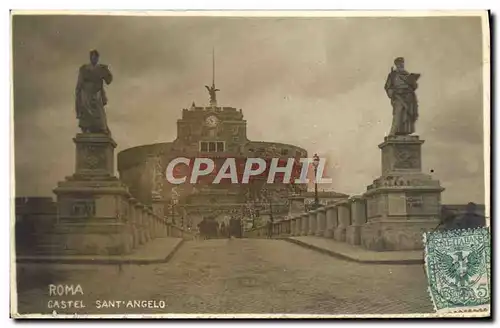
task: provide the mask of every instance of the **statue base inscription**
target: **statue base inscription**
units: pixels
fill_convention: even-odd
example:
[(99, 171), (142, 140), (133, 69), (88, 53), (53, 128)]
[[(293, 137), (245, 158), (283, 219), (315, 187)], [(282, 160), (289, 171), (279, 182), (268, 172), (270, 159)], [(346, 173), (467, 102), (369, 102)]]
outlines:
[(405, 250), (422, 249), (422, 233), (430, 229), (434, 229), (439, 223), (441, 203), (441, 192), (445, 189), (440, 186), (439, 180), (435, 180), (429, 175), (421, 173), (421, 145), (424, 141), (415, 136), (394, 136), (386, 137), (384, 143), (378, 146), (382, 151), (382, 175), (370, 185), (364, 195), (364, 199), (366, 199), (367, 223), (362, 225), (360, 242), (366, 248), (379, 251), (388, 250)]

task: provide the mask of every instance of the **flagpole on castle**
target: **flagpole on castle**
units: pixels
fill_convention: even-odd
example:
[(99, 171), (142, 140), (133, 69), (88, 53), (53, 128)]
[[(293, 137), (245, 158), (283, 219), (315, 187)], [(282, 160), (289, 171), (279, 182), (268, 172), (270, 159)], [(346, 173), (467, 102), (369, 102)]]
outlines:
[(214, 46), (212, 49), (212, 84), (209, 88), (209, 86), (205, 86), (209, 93), (210, 99), (210, 106), (213, 108), (217, 107), (216, 92), (220, 90), (215, 87), (215, 57)]

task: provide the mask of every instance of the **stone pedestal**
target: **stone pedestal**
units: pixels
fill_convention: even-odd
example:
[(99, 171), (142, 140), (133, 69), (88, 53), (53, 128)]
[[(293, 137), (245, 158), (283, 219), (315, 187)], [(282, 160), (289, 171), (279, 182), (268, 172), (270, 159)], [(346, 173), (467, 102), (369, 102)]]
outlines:
[(54, 230), (60, 245), (59, 252), (63, 254), (82, 255), (111, 255), (126, 254), (130, 252), (133, 246), (133, 233), (128, 222), (129, 213), (128, 192), (127, 187), (113, 175), (114, 169), (114, 149), (116, 145), (112, 138), (104, 134), (79, 134), (73, 139), (76, 145), (76, 158), (75, 173), (58, 184), (54, 191), (57, 197), (58, 215), (58, 221)]
[(350, 199), (351, 208), (350, 206), (351, 214), (351, 225), (347, 227), (346, 232), (346, 240), (349, 244), (356, 245), (361, 245), (361, 229), (362, 225), (366, 223), (366, 207), (365, 200), (360, 196), (353, 196)]
[(346, 231), (347, 227), (351, 225), (350, 209), (350, 205), (348, 200), (344, 200), (337, 203), (338, 224), (334, 232), (334, 240), (339, 241), (346, 242)]
[(316, 236), (323, 237), (324, 234), (326, 229), (326, 209), (323, 207), (317, 209), (316, 220), (317, 221)]
[(107, 180), (111, 177), (114, 177), (114, 149), (117, 147), (115, 141), (109, 136), (105, 134), (85, 133), (79, 133), (73, 140), (76, 146), (76, 151), (75, 172), (73, 175), (73, 180), (84, 180), (93, 179), (98, 180), (100, 179)]
[(385, 138), (384, 142), (378, 146), (382, 151), (382, 175), (369, 186), (363, 197), (366, 199), (367, 223), (362, 226), (361, 233), (361, 242), (364, 247), (373, 250), (413, 250), (422, 248), (422, 235), (424, 231), (434, 229), (439, 223), (439, 219), (441, 203), (441, 192), (445, 189), (440, 186), (439, 181), (435, 180), (430, 176), (421, 172), (421, 146), (424, 141), (417, 136), (391, 136)]
[(301, 235), (305, 235), (304, 236), (308, 235), (309, 229), (309, 215), (308, 213), (304, 213), (301, 215), (302, 219), (301, 217), (302, 224)]
[(316, 234), (317, 221), (316, 216), (316, 210), (313, 210), (308, 213), (309, 215), (309, 226), (308, 224), (309, 229), (307, 234), (313, 236)]
[(329, 238), (333, 238), (334, 234), (334, 230), (336, 229), (338, 222), (337, 213), (337, 209), (335, 205), (330, 205), (326, 206), (326, 228), (324, 233), (324, 237)]

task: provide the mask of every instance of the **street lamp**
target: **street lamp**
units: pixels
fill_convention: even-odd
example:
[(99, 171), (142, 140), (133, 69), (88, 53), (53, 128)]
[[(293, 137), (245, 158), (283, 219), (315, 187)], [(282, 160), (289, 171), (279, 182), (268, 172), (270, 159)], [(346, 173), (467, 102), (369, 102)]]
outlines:
[(274, 220), (273, 216), (272, 199), (271, 192), (265, 187), (262, 188), (262, 193), (265, 199), (266, 199), (269, 201), (270, 219), (272, 223)]
[(176, 225), (175, 216), (175, 206), (177, 203), (177, 199), (176, 199), (173, 197), (172, 196), (171, 203), (171, 207), (172, 223), (174, 225)]
[(320, 159), (318, 155), (316, 154), (314, 154), (313, 159), (313, 164), (312, 162), (314, 169), (314, 178), (315, 196), (314, 207), (316, 210), (319, 206), (318, 192), (317, 183), (317, 170), (319, 165)]

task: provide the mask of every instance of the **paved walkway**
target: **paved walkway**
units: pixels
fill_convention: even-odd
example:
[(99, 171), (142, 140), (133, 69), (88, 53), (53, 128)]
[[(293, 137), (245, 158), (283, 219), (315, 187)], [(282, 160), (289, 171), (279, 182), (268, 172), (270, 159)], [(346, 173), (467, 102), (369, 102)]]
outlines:
[[(252, 239), (186, 241), (169, 262), (147, 265), (125, 265), (121, 268), (109, 265), (57, 265), (58, 275), (47, 275), (46, 282), (37, 286), (27, 286), (19, 292), (20, 312), (53, 313), (47, 302), (62, 299), (81, 299), (85, 305), (85, 309), (59, 309), (57, 313), (118, 314), (194, 314), (198, 313), (213, 314), (263, 314), (267, 313), (290, 314), (375, 314), (431, 313), (433, 309), (427, 290), (427, 284), (422, 265), (390, 265), (364, 264), (337, 259), (282, 240)], [(48, 296), (48, 283), (81, 285), (84, 295), (64, 296)], [(165, 308), (129, 308), (122, 305), (131, 300), (142, 300), (165, 304)], [(33, 271), (33, 280), (38, 279), (42, 270), (41, 264), (20, 264), (26, 266), (25, 271)], [(124, 301), (121, 306), (103, 306), (103, 301)]]
[(332, 256), (347, 260), (364, 263), (379, 264), (424, 264), (424, 254), (423, 250), (411, 251), (394, 251), (380, 252), (367, 250), (359, 246), (351, 245), (344, 242), (339, 242), (332, 239), (309, 236), (302, 236), (298, 237), (289, 237), (284, 240), (318, 251), (325, 253)]
[(182, 238), (165, 237), (163, 238), (156, 238), (144, 245), (140, 246), (130, 254), (126, 255), (106, 256), (78, 255), (60, 256), (21, 256), (17, 258), (17, 262), (24, 263), (43, 263), (94, 264), (146, 264), (167, 262), (182, 244), (183, 240)]

